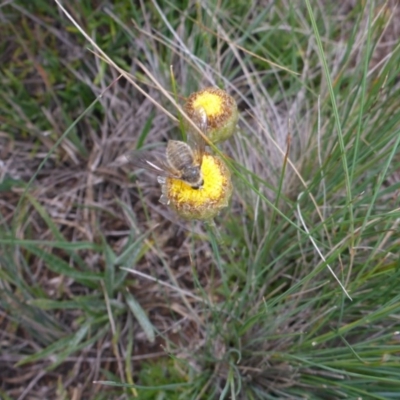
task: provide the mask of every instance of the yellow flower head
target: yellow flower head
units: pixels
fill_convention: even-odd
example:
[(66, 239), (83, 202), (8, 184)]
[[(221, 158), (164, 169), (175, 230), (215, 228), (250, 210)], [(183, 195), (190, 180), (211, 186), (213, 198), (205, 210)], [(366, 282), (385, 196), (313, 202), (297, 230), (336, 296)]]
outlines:
[(201, 169), (204, 181), (203, 187), (198, 189), (193, 188), (181, 180), (172, 178), (166, 178), (159, 181), (162, 183), (162, 196), (160, 200), (163, 204), (168, 204), (182, 217), (186, 219), (191, 219), (206, 220), (215, 217), (221, 210), (227, 206), (232, 193), (232, 185), (229, 170), (220, 158), (207, 153), (204, 155)]
[[(198, 92), (191, 94), (187, 100), (184, 109), (190, 118), (194, 119), (197, 111), (202, 110), (207, 117), (207, 131), (205, 132), (212, 143), (217, 143), (225, 140), (232, 136), (236, 128), (238, 117), (237, 105), (234, 99), (223, 90), (215, 87), (208, 87)], [(194, 130), (188, 123), (187, 128), (189, 130)]]

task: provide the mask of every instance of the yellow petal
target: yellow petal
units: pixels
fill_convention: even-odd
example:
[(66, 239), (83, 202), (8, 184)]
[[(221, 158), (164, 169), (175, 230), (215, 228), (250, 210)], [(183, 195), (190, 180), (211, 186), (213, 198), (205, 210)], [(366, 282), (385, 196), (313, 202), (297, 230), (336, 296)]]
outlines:
[(163, 194), (163, 198), (168, 200), (168, 204), (182, 217), (188, 219), (198, 219), (203, 220), (212, 218), (219, 213), (221, 209), (225, 208), (228, 204), (232, 191), (232, 185), (229, 170), (220, 158), (206, 153), (203, 158), (202, 169), (204, 184), (202, 188), (198, 189), (193, 188), (181, 180), (170, 178), (166, 179), (162, 190)]

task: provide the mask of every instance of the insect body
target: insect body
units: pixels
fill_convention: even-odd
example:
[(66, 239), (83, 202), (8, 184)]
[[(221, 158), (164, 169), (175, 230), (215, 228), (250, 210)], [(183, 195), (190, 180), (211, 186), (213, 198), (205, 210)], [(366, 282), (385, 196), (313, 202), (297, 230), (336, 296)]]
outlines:
[(201, 169), (203, 153), (198, 153), (196, 149), (194, 150), (185, 142), (173, 140), (169, 140), (168, 143), (166, 153), (166, 159), (169, 166), (173, 171), (173, 177), (180, 179), (196, 189), (201, 188), (204, 182), (203, 179)]

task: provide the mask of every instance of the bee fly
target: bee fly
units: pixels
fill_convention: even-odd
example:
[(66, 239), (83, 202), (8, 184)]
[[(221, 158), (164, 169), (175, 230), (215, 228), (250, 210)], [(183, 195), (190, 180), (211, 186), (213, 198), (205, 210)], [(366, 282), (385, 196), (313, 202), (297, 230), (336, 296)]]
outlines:
[[(139, 168), (143, 168), (158, 174), (160, 183), (165, 183), (165, 178), (171, 178), (178, 179), (186, 183), (195, 189), (201, 189), (204, 183), (201, 169), (203, 157), (205, 149), (205, 142), (198, 132), (188, 132), (188, 144), (182, 141), (172, 140), (168, 140), (165, 156), (165, 160), (161, 159), (154, 162), (149, 160), (139, 152), (131, 154), (128, 158), (133, 165)], [(207, 128), (207, 118), (205, 112), (198, 112), (194, 121), (204, 133)]]

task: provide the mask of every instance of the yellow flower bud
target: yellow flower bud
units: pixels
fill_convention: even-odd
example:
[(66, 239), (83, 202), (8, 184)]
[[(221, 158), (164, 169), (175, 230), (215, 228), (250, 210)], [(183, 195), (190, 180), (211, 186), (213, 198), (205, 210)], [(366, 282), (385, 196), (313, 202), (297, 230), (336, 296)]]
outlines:
[(216, 216), (221, 210), (227, 206), (232, 193), (232, 186), (230, 172), (223, 161), (219, 157), (206, 153), (203, 157), (201, 169), (204, 181), (203, 187), (196, 189), (181, 180), (172, 178), (159, 178), (159, 182), (162, 183), (162, 195), (160, 199), (162, 203), (167, 204), (180, 216), (186, 219), (208, 220)]
[[(207, 118), (207, 129), (205, 133), (213, 144), (226, 140), (235, 132), (238, 120), (238, 114), (237, 105), (234, 99), (223, 90), (215, 87), (209, 87), (197, 92), (191, 94), (184, 106), (184, 110), (192, 120), (196, 120), (197, 111), (203, 111)], [(193, 131), (193, 127), (187, 123), (187, 128), (189, 131)]]

